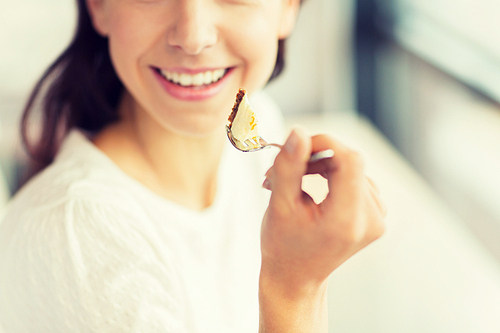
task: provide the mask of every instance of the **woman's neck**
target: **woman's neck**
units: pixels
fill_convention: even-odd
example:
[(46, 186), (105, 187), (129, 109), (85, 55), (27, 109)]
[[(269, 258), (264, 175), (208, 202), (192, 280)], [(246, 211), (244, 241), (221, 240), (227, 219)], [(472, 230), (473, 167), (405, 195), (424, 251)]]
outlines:
[(104, 129), (94, 140), (94, 144), (99, 148), (125, 172), (159, 195), (179, 204), (194, 210), (201, 210), (211, 205), (215, 197), (219, 164), (223, 149), (225, 137), (223, 131), (200, 137), (183, 136), (169, 131), (162, 127), (152, 119), (136, 119), (125, 116), (123, 120)]

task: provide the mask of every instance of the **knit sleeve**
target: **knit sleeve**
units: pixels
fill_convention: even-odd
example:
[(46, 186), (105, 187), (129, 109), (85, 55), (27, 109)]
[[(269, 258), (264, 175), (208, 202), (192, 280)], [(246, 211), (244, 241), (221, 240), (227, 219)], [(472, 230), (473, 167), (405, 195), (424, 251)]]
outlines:
[(0, 245), (0, 327), (9, 332), (187, 332), (185, 308), (174, 256), (154, 244), (158, 242), (154, 228), (148, 224), (147, 217), (133, 203), (111, 204), (89, 199), (73, 199), (62, 203), (30, 210), (13, 223), (7, 219), (1, 226)]

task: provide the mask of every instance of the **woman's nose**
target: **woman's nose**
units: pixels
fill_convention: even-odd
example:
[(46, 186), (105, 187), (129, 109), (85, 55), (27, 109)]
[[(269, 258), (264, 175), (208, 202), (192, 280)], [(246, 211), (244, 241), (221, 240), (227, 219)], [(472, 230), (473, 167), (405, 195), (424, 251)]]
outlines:
[(214, 14), (204, 0), (178, 0), (178, 12), (175, 20), (168, 33), (168, 45), (182, 49), (186, 54), (193, 55), (197, 55), (205, 49), (216, 44), (218, 37), (216, 25), (214, 21)]

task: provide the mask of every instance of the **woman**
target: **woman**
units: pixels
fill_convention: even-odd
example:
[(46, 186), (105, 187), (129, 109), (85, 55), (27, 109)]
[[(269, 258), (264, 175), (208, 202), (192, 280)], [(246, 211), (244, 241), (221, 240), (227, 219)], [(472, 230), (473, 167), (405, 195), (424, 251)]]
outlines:
[[(302, 130), (293, 130), (266, 176), (263, 186), (272, 192), (267, 201), (259, 185), (264, 163), (261, 153), (243, 155), (228, 147), (223, 127), (239, 87), (245, 87), (263, 113), (262, 124), (278, 118), (268, 100), (257, 93), (271, 77), (278, 75), (283, 63), (283, 41), (291, 34), (300, 4), (298, 0), (78, 0), (79, 23), (74, 41), (43, 77), (30, 100), (23, 122), (26, 139), (29, 112), (46, 86), (41, 137), (34, 145), (25, 140), (39, 162), (34, 171), (42, 170), (16, 195), (0, 228), (0, 302), (0, 326), (10, 332), (50, 331), (189, 332), (327, 332), (326, 293), (328, 275), (348, 258), (382, 234), (384, 213), (377, 191), (364, 174), (359, 156), (327, 136), (308, 137)], [(330, 193), (319, 206), (300, 189), (303, 174), (318, 173), (328, 179)], [(307, 161), (312, 152), (333, 148), (335, 157), (310, 165)]]

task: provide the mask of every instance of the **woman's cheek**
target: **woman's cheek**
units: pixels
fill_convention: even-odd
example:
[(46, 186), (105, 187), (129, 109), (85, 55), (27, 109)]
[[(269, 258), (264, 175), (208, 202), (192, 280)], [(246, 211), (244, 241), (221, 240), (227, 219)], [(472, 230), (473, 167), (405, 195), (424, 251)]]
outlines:
[(111, 25), (113, 32), (111, 35), (120, 48), (128, 49), (128, 56), (139, 56), (149, 44), (157, 38), (158, 34), (162, 32), (162, 26), (158, 24), (161, 17), (161, 11), (153, 12), (130, 5), (117, 5), (110, 19)]
[(278, 40), (277, 33), (272, 33), (277, 29), (270, 25), (268, 20), (262, 19), (257, 20), (245, 20), (241, 26), (245, 28), (240, 29), (238, 35), (234, 36), (236, 47), (232, 49), (237, 49), (239, 53), (245, 60), (248, 70), (252, 73), (247, 73), (252, 77), (252, 81), (257, 83), (255, 88), (261, 88), (267, 81), (272, 72), (275, 64), (278, 46)]

